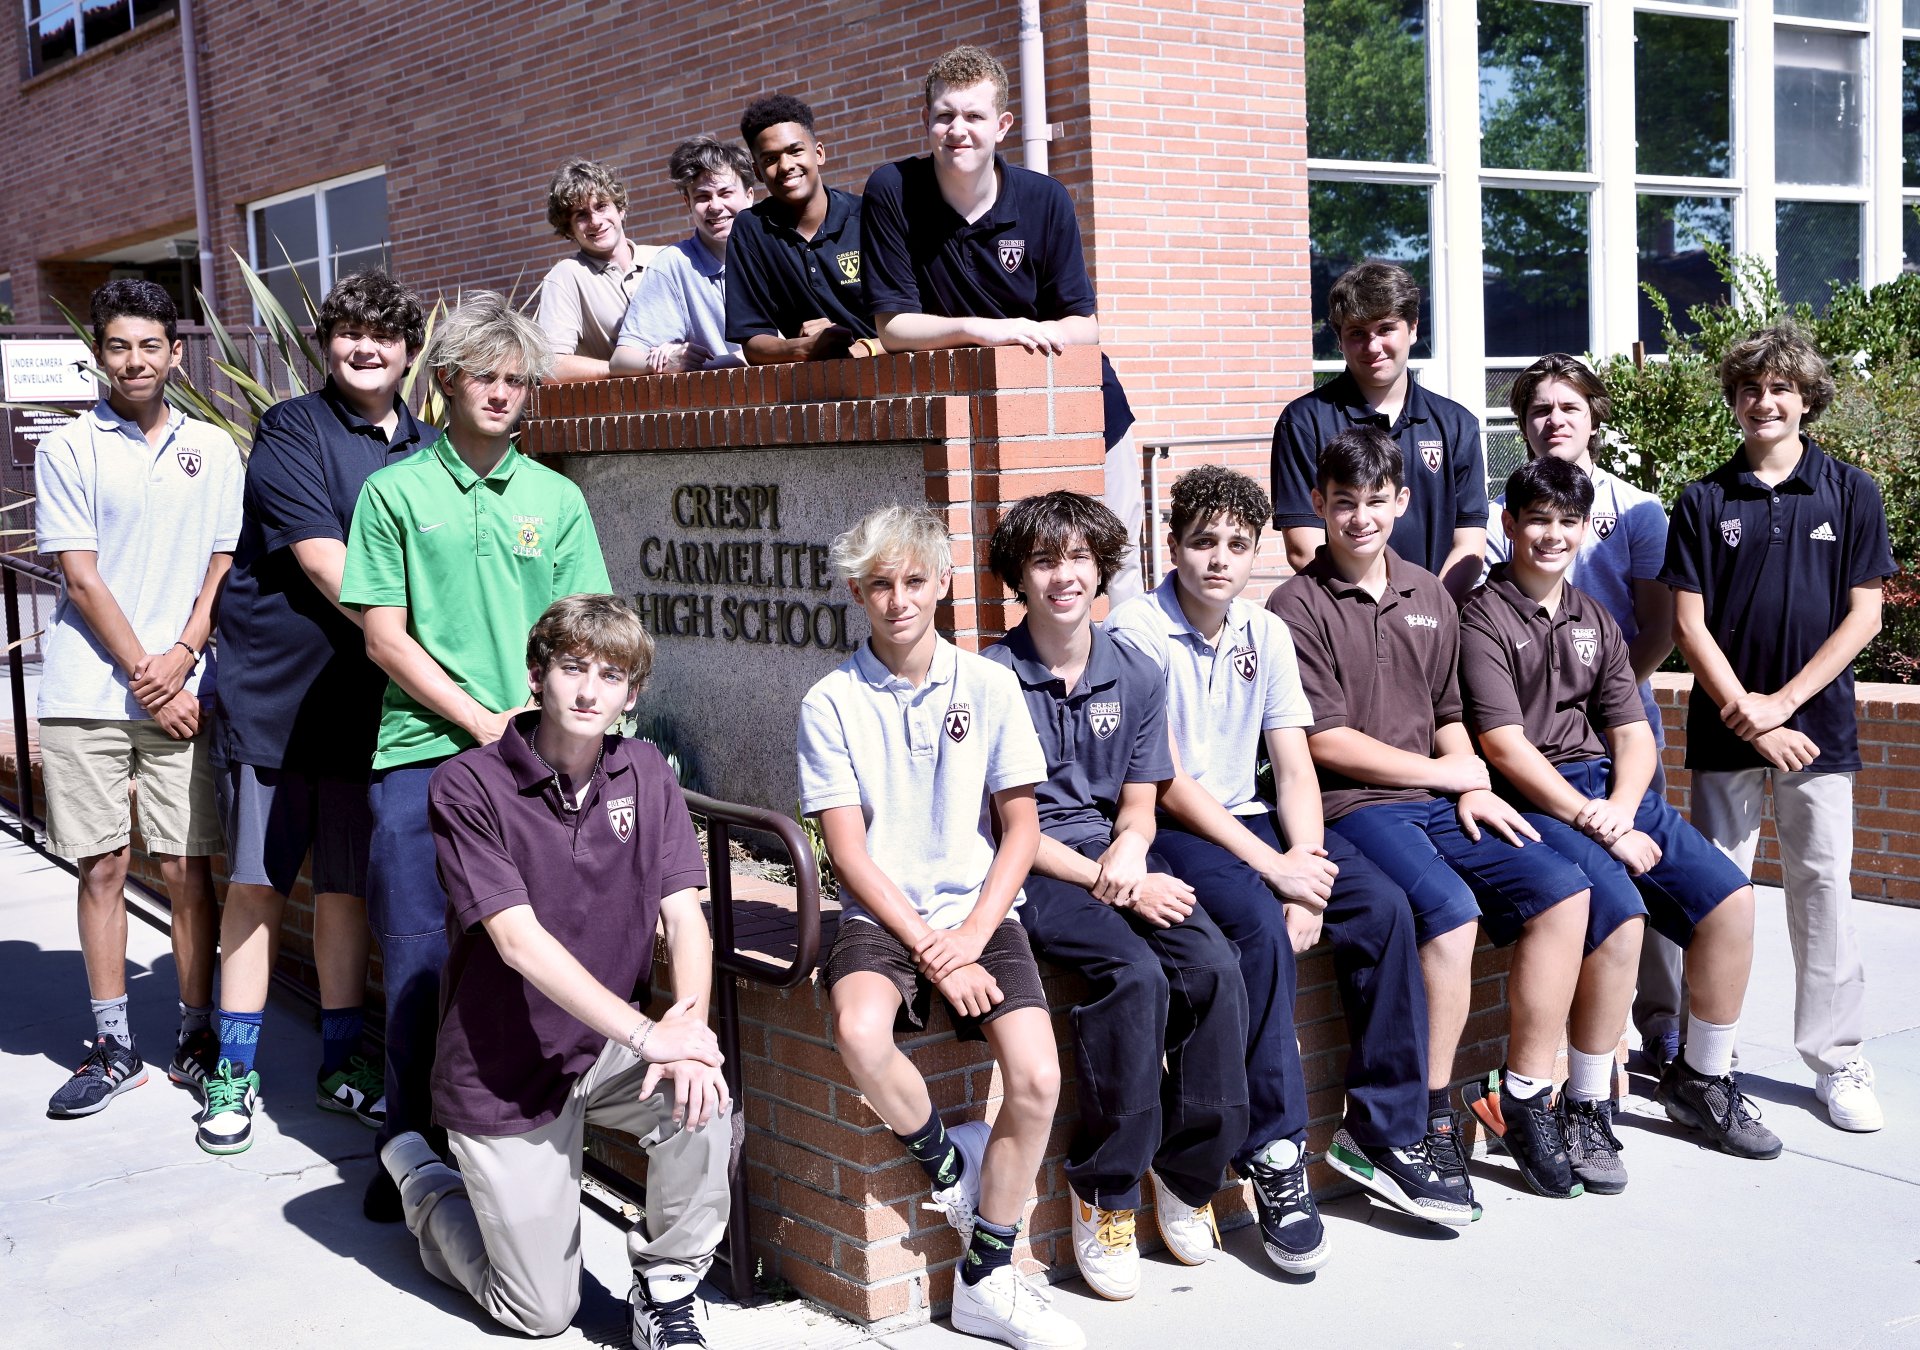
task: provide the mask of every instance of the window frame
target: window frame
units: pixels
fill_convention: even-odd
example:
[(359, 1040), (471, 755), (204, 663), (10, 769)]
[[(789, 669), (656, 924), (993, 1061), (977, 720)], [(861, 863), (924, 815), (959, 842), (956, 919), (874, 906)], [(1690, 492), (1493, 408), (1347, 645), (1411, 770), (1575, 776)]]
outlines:
[[(264, 276), (268, 271), (288, 268), (289, 260), (284, 256), (263, 260), (259, 254), (259, 215), (267, 209), (306, 199), (312, 200), (315, 220), (316, 258), (292, 260), (293, 270), (311, 261), (317, 268), (319, 287), (313, 298), (317, 304), (337, 279), (332, 274), (334, 261), (328, 212), (324, 208), (325, 194), (333, 190), (379, 178), (385, 180), (388, 172), (385, 164), (323, 180), (298, 188), (247, 202), (243, 209), (248, 262), (255, 273)], [(263, 321), (257, 302), (250, 302), (253, 323), (259, 326)], [(391, 216), (389, 211), (387, 236), (382, 245), (391, 250)], [(305, 315), (291, 314), (296, 323), (304, 323)]]
[[(49, 62), (42, 60), (42, 44), (45, 14), (37, 20), (28, 13), (29, 0), (23, 0), (21, 10), (25, 74), (29, 78), (63, 67), (100, 48), (88, 46), (86, 42), (84, 16), (86, 0), (56, 0), (55, 8), (71, 7), (73, 15), (74, 51)], [(142, 17), (136, 13), (136, 0), (114, 0), (114, 5), (126, 9), (129, 19), (128, 28), (107, 38), (108, 42), (135, 32), (160, 19), (177, 12), (177, 0), (152, 0), (154, 11)]]

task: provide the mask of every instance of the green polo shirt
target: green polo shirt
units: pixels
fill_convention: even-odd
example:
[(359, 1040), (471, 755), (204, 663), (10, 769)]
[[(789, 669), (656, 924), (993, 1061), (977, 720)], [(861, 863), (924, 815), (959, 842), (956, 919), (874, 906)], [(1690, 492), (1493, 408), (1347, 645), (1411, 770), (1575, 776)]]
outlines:
[[(342, 585), (342, 603), (358, 607), (405, 606), (409, 633), (460, 687), (490, 711), (521, 707), (528, 699), (525, 655), (528, 631), (552, 601), (574, 593), (609, 593), (611, 585), (585, 500), (572, 482), (512, 449), (485, 479), (473, 474), (443, 434), (433, 444), (369, 476), (354, 510)], [(441, 759), (472, 746), (469, 735), (427, 709), (390, 679), (384, 695), (373, 770)]]

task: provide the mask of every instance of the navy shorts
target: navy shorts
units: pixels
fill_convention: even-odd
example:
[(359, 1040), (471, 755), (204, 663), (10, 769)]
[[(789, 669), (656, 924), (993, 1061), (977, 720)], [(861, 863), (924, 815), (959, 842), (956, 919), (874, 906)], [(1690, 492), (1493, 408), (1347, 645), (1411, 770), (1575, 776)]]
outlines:
[[(895, 1025), (896, 1033), (924, 1030), (938, 992), (932, 981), (922, 974), (904, 944), (880, 923), (844, 915), (825, 963), (823, 978), (829, 993), (839, 980), (855, 972), (873, 972), (888, 978), (901, 993), (902, 1003)], [(1048, 1006), (1037, 965), (1025, 929), (1017, 918), (1010, 916), (1000, 924), (984, 945), (978, 964), (996, 981), (1003, 1000), (978, 1019), (966, 1016), (941, 997), (960, 1040), (985, 1040), (981, 1027), (1018, 1008)]]
[[(1635, 827), (1650, 836), (1662, 851), (1661, 860), (1646, 874), (1636, 877), (1600, 844), (1576, 828), (1540, 813), (1526, 813), (1547, 844), (1580, 867), (1592, 883), (1586, 950), (1590, 953), (1620, 926), (1634, 917), (1645, 917), (1653, 929), (1684, 949), (1690, 944), (1694, 928), (1727, 898), (1749, 885), (1749, 879), (1657, 793), (1645, 792), (1635, 817)], [(1586, 798), (1605, 797), (1610, 785), (1611, 760), (1604, 758), (1558, 766), (1562, 776)]]
[(1354, 810), (1328, 826), (1354, 845), (1407, 893), (1414, 917), (1417, 941), (1422, 944), (1478, 919), (1495, 945), (1506, 946), (1518, 940), (1527, 922), (1590, 886), (1585, 872), (1556, 850), (1523, 838), (1518, 848), (1483, 827), (1477, 843), (1461, 829), (1452, 800), (1435, 799), (1427, 801), (1383, 803)]
[(283, 896), (291, 893), (311, 847), (313, 893), (365, 896), (369, 847), (372, 830), (366, 783), (310, 774), (297, 770), (217, 761), (215, 768), (216, 795), (227, 842), (229, 880), (236, 883), (268, 886)]

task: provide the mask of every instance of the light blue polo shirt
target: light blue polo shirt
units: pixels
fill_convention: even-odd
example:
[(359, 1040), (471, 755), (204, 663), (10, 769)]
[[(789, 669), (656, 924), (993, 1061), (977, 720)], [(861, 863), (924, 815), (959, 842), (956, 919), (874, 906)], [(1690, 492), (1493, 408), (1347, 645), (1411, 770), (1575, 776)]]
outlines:
[(1217, 642), (1210, 642), (1187, 620), (1176, 595), (1176, 574), (1170, 571), (1154, 591), (1123, 603), (1108, 618), (1105, 629), (1118, 640), (1147, 655), (1167, 676), (1169, 719), (1182, 770), (1210, 792), (1232, 814), (1252, 817), (1272, 808), (1256, 796), (1256, 767), (1264, 731), (1312, 725), (1313, 717), (1301, 684), (1291, 633), (1280, 618), (1240, 597), (1232, 601)]
[[(940, 638), (926, 680), (917, 688), (887, 670), (865, 644), (811, 689), (801, 705), (797, 741), (802, 813), (811, 815), (836, 807), (859, 806), (866, 821), (868, 854), (932, 928), (955, 929), (971, 915), (994, 858), (988, 798), (994, 793), (1047, 780), (1047, 764), (1013, 672)], [(846, 914), (873, 921), (847, 897)]]
[[(97, 554), (97, 570), (146, 652), (163, 653), (179, 639), (201, 591), (213, 553), (233, 553), (242, 524), (244, 468), (235, 444), (224, 431), (170, 409), (160, 445), (150, 445), (139, 426), (120, 417), (104, 399), (41, 441), (35, 463), (37, 549), (45, 555), (81, 550)], [(37, 717), (143, 721), (149, 716), (129, 690), (129, 681), (69, 598), (64, 581), (45, 640)], [(184, 686), (198, 694), (207, 663), (204, 656)]]
[(712, 354), (704, 369), (712, 369), (744, 365), (740, 348), (725, 341), (725, 265), (694, 235), (661, 250), (650, 263), (635, 292), (621, 324), (616, 345), (637, 346), (643, 350), (671, 342), (696, 341)]

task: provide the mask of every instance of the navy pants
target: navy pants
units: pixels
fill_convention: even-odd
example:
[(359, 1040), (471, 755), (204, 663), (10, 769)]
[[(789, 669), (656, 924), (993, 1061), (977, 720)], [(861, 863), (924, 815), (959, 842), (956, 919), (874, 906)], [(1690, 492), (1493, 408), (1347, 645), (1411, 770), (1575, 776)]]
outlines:
[(448, 953), (447, 900), (438, 878), (436, 855), (429, 822), (427, 788), (432, 773), (441, 760), (375, 772), (369, 787), (369, 803), (374, 823), (369, 855), (368, 922), (382, 955), (385, 1001), (385, 1084), (387, 1115), (380, 1143), (407, 1131), (428, 1132), (432, 1120), (431, 1083), (439, 1021), (440, 981)]
[[(1236, 950), (1198, 906), (1184, 920), (1163, 929), (1103, 902), (1079, 886), (1033, 873), (1025, 883), (1025, 902), (1018, 911), (1037, 955), (1084, 974), (1090, 989), (1070, 1011), (1080, 1122), (1067, 1154), (1066, 1177), (1079, 1198), (1105, 1209), (1138, 1209), (1143, 1176), (1150, 1166), (1182, 1201), (1197, 1208), (1210, 1202), (1247, 1131), (1246, 999)], [(1164, 859), (1149, 856), (1149, 871), (1172, 872)]]
[[(1328, 831), (1324, 846), (1339, 871), (1324, 917), (1323, 934), (1331, 944), (1350, 1045), (1346, 1082), (1345, 1126), (1359, 1144), (1372, 1147), (1407, 1147), (1424, 1137), (1426, 1125), (1427, 1010), (1410, 907), (1406, 895), (1348, 841)], [(1246, 1053), (1250, 1114), (1248, 1138), (1233, 1160), (1238, 1168), (1269, 1143), (1284, 1138), (1303, 1143), (1308, 1119), (1307, 1093), (1294, 1023), (1297, 971), (1281, 903), (1253, 869), (1220, 846), (1162, 823), (1154, 848), (1195, 889), (1200, 904), (1237, 949), (1250, 1012)], [(1270, 812), (1240, 821), (1275, 849), (1282, 849)]]

